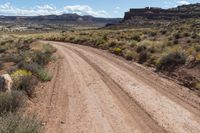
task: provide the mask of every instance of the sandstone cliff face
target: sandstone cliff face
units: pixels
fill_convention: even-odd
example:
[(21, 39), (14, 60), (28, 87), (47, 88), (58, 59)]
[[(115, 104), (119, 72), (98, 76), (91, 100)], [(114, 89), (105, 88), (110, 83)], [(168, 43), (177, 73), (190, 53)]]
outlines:
[(140, 18), (152, 20), (167, 20), (182, 19), (195, 18), (200, 17), (200, 2), (199, 4), (195, 4), (179, 6), (175, 8), (166, 9), (156, 8), (149, 7), (138, 9), (130, 9), (130, 11), (125, 13), (125, 16), (123, 21), (127, 21), (128, 20)]

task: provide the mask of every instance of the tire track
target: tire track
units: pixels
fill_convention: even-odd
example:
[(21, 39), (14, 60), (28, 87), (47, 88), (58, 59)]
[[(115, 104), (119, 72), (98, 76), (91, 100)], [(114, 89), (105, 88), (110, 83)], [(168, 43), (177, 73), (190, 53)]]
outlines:
[[(58, 120), (62, 120), (65, 122), (60, 124), (58, 123), (52, 128), (59, 133), (67, 132), (72, 133), (77, 133), (81, 132), (88, 133), (95, 133), (93, 132), (102, 133), (111, 133), (154, 132), (162, 133), (163, 132), (185, 132), (200, 133), (200, 120), (199, 115), (200, 111), (190, 105), (190, 103), (178, 97), (174, 96), (167, 91), (167, 84), (162, 86), (152, 81), (155, 77), (153, 75), (143, 76), (148, 73), (140, 69), (142, 77), (139, 74), (139, 69), (132, 67), (127, 64), (118, 62), (112, 57), (114, 59), (105, 59), (106, 55), (101, 55), (96, 52), (93, 52), (92, 50), (73, 45), (61, 43), (51, 42), (54, 46), (58, 48), (58, 52), (64, 55), (63, 65), (64, 69), (63, 73), (59, 76), (65, 75), (62, 81), (65, 83), (61, 86), (62, 82), (57, 82), (58, 86), (54, 86), (58, 94), (54, 97), (56, 106), (55, 111), (57, 110), (56, 116)], [(153, 77), (149, 83), (146, 77)], [(163, 93), (166, 91), (167, 94)]]
[(149, 114), (127, 93), (123, 91), (125, 90), (117, 83), (112, 79), (99, 67), (95, 64), (93, 63), (85, 56), (78, 51), (73, 49), (69, 48), (70, 50), (74, 51), (81, 57), (97, 71), (101, 76), (101, 78), (104, 82), (109, 88), (112, 92), (113, 94), (124, 107), (125, 108), (127, 109), (134, 119), (136, 119), (141, 126), (147, 125), (152, 131), (153, 132), (157, 132), (162, 133), (167, 132), (166, 130), (159, 126), (157, 122), (153, 120)]
[[(187, 109), (191, 111), (200, 117), (200, 111), (199, 113), (200, 107), (200, 98), (194, 94), (191, 93), (185, 90), (179, 89), (181, 88), (185, 88), (176, 84), (172, 84), (168, 81), (164, 79), (158, 79), (157, 74), (155, 77), (155, 73), (153, 76), (153, 73), (148, 71), (143, 68), (142, 68), (139, 66), (132, 66), (121, 61), (122, 60), (117, 59), (113, 59), (112, 54), (111, 56), (107, 56), (103, 54), (100, 53), (103, 51), (99, 51), (95, 49), (84, 46), (75, 45), (75, 47), (83, 49), (98, 55), (99, 56), (103, 57), (105, 60), (109, 60), (111, 64), (118, 66), (123, 70), (135, 77), (141, 81), (147, 84), (152, 87), (157, 91), (161, 93), (179, 104), (180, 104)], [(69, 46), (65, 46), (65, 44), (61, 43), (58, 44), (68, 48), (69, 48)], [(149, 80), (149, 78), (151, 79), (151, 78), (156, 80)], [(144, 71), (145, 73), (141, 73), (141, 71)], [(150, 75), (145, 75), (146, 72), (147, 73)], [(157, 82), (154, 81), (157, 80)]]
[[(112, 56), (113, 55), (108, 56), (101, 53), (102, 52), (92, 48), (87, 48), (84, 46), (77, 46), (75, 47), (80, 47), (84, 49), (85, 50), (92, 51), (93, 53), (98, 55), (108, 60), (113, 64), (119, 66), (120, 66), (120, 68), (126, 71), (139, 79), (155, 89), (164, 95), (175, 101), (183, 106), (187, 109), (192, 110), (196, 115), (200, 116), (199, 109), (200, 111), (200, 98), (196, 95), (187, 91), (190, 89), (187, 89), (184, 87), (177, 84), (171, 84), (170, 81), (168, 81), (160, 77), (159, 77), (154, 73), (147, 70), (140, 66), (136, 65), (131, 65), (127, 63), (125, 63), (119, 59), (115, 58), (114, 60)], [(151, 78), (156, 79), (154, 80), (149, 80), (149, 78)], [(142, 70), (145, 73), (141, 73)]]

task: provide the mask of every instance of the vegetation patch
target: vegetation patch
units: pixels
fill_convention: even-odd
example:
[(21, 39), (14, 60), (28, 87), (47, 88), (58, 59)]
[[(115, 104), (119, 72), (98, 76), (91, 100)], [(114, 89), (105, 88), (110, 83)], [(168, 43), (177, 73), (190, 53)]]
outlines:
[(186, 55), (184, 53), (176, 51), (177, 52), (173, 52), (163, 56), (164, 57), (161, 57), (157, 64), (157, 69), (160, 70), (172, 70), (176, 68), (181, 65), (184, 65), (186, 61)]
[(22, 93), (18, 91), (14, 91), (12, 92), (4, 92), (0, 93), (0, 114), (2, 114), (6, 112), (16, 112), (18, 109), (24, 105), (25, 99), (24, 95)]
[(45, 81), (43, 82), (50, 81), (52, 79), (52, 75), (50, 74), (49, 73), (47, 70), (41, 68), (37, 70), (37, 76), (40, 80)]
[(113, 49), (113, 53), (117, 55), (122, 55), (122, 49), (117, 47)]
[(9, 114), (4, 114), (1, 116), (0, 117), (0, 132), (3, 133), (40, 133), (42, 130), (42, 126), (40, 125), (42, 125), (40, 120), (38, 120), (36, 116), (26, 117), (22, 116), (19, 114), (13, 113), (15, 114), (11, 113), (7, 113)]
[(127, 50), (126, 50), (124, 54), (124, 56), (127, 60), (131, 60), (135, 58), (136, 58), (137, 54), (135, 51)]
[[(6, 68), (11, 77), (13, 81), (12, 92), (0, 92), (0, 132), (5, 133), (41, 133), (41, 122), (35, 116), (31, 117), (26, 117), (21, 114), (22, 110), (20, 108), (24, 107), (26, 100), (31, 98), (34, 96), (35, 88), (39, 81), (50, 81), (52, 77), (49, 73), (44, 67), (52, 60), (53, 54), (57, 51), (51, 45), (44, 43), (36, 41), (30, 37), (20, 37), (8, 36), (4, 38), (0, 36), (0, 61), (1, 59), (0, 66), (0, 71)], [(8, 63), (14, 64), (11, 66), (7, 66)]]
[[(77, 30), (62, 32), (55, 32), (43, 34), (30, 35), (36, 39), (41, 39), (55, 41), (60, 41), (67, 42), (76, 43), (106, 50), (116, 55), (121, 56), (128, 60), (133, 60), (145, 65), (157, 68), (158, 71), (170, 74), (177, 73), (179, 68), (183, 67), (188, 70), (187, 66), (195, 67), (195, 66), (200, 64), (199, 58), (200, 46), (200, 33), (199, 35), (200, 30), (199, 26), (194, 24), (199, 23), (199, 19), (190, 18), (192, 19), (173, 21), (167, 25), (159, 25), (153, 28), (150, 26), (149, 28), (145, 28), (145, 24), (143, 28), (126, 27), (128, 28), (124, 30), (122, 26), (120, 30), (104, 28), (95, 30), (86, 29), (82, 30)], [(38, 57), (40, 58), (44, 57), (41, 52)], [(43, 63), (37, 62), (39, 64), (45, 64)], [(173, 52), (177, 50), (179, 52)], [(172, 68), (175, 67), (175, 69)]]

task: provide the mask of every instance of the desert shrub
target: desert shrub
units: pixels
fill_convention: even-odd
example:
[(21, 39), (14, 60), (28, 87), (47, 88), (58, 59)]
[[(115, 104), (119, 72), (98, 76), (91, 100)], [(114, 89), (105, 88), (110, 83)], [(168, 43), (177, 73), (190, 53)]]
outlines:
[(18, 81), (14, 83), (13, 87), (14, 89), (22, 91), (26, 93), (28, 97), (32, 97), (34, 93), (35, 89), (36, 84), (37, 86), (38, 80), (33, 76), (24, 76), (19, 79), (21, 80), (18, 80)]
[(93, 44), (93, 45), (98, 46), (104, 44), (105, 44), (105, 40), (103, 38), (99, 37), (95, 38), (94, 37)]
[(131, 39), (136, 41), (139, 42), (141, 41), (140, 35), (138, 34), (134, 34)]
[(52, 79), (52, 75), (48, 73), (48, 71), (42, 68), (41, 68), (37, 70), (37, 77), (42, 81), (47, 82), (45, 81), (50, 81)]
[(175, 38), (173, 40), (173, 44), (178, 44), (179, 42), (179, 40)]
[(184, 32), (183, 35), (185, 37), (189, 37), (190, 35), (190, 33), (186, 32)]
[(13, 87), (14, 90), (19, 90), (24, 92), (30, 97), (32, 97), (34, 92), (34, 89), (37, 84), (37, 79), (33, 76), (31, 72), (26, 70), (19, 69), (11, 73), (11, 76), (14, 82)]
[(117, 55), (122, 55), (122, 49), (117, 47), (113, 49), (113, 53)]
[(18, 42), (24, 44), (30, 44), (35, 41), (35, 39), (31, 37), (27, 37), (29, 38), (19, 38)]
[(10, 112), (15, 112), (19, 109), (18, 108), (23, 106), (25, 99), (22, 93), (18, 91), (13, 91), (11, 92), (4, 92), (0, 93), (0, 115), (1, 113)]
[(200, 45), (195, 45), (195, 48), (196, 52), (200, 52)]
[(200, 82), (197, 82), (195, 86), (195, 89), (196, 87), (199, 91), (200, 89)]
[(189, 39), (185, 42), (190, 43), (191, 43), (191, 40)]
[(199, 36), (195, 33), (192, 33), (191, 38), (193, 39), (195, 39)]
[(0, 117), (0, 132), (3, 133), (40, 133), (42, 129), (41, 123), (42, 122), (38, 120), (35, 115), (27, 117), (24, 117), (19, 114), (7, 113), (9, 114), (4, 114), (4, 115)]
[(6, 51), (7, 50), (4, 46), (0, 46), (0, 53), (2, 53)]
[(47, 70), (45, 70), (42, 66), (37, 64), (38, 63), (26, 63), (24, 62), (20, 64), (19, 67), (20, 68), (25, 69), (32, 72), (34, 76), (35, 75), (39, 80), (44, 81), (50, 81), (52, 77), (53, 76), (49, 74)]
[(15, 81), (21, 80), (20, 79), (21, 77), (30, 76), (33, 74), (29, 71), (21, 69), (19, 69), (15, 71), (11, 74), (12, 79)]
[(33, 62), (35, 62), (40, 65), (42, 65), (42, 66), (47, 64), (51, 59), (51, 54), (49, 53), (38, 51), (34, 54), (36, 54), (35, 58), (33, 58)]
[(162, 30), (159, 32), (163, 35), (165, 35), (167, 32), (167, 30)]
[(108, 42), (108, 47), (115, 47), (117, 44), (118, 43), (114, 40)]
[(127, 60), (131, 60), (138, 54), (136, 52), (128, 50), (126, 50), (124, 54), (124, 56)]
[(141, 64), (147, 61), (149, 57), (149, 52), (147, 50), (143, 50), (145, 51), (140, 52), (138, 58), (138, 63), (142, 63)]
[(146, 50), (148, 48), (144, 45), (138, 45), (136, 49), (136, 52), (139, 53)]
[(17, 63), (21, 61), (22, 59), (23, 61), (23, 57), (17, 54), (11, 54), (13, 55), (8, 55), (0, 57), (0, 60), (4, 62), (12, 62)]
[(0, 60), (0, 69), (2, 69), (4, 65), (3, 64)]
[(154, 31), (151, 31), (147, 34), (149, 34), (149, 36), (153, 37), (157, 35), (158, 34)]
[(30, 49), (30, 44), (28, 44), (18, 43), (20, 44), (16, 45), (18, 49), (18, 50), (22, 51), (26, 51)]
[(179, 32), (178, 32), (173, 35), (175, 39), (177, 39), (181, 38), (181, 36)]
[(18, 64), (18, 68), (26, 70), (32, 72), (34, 74), (36, 74), (38, 69), (42, 68), (41, 67), (41, 66), (34, 62), (29, 63), (25, 62), (21, 62)]
[(43, 47), (44, 51), (46, 52), (44, 53), (51, 54), (52, 54), (56, 52), (56, 49), (52, 46), (49, 44), (44, 44)]
[(176, 52), (172, 52), (168, 54), (163, 56), (164, 57), (161, 57), (157, 63), (157, 69), (160, 70), (169, 70), (167, 69), (172, 70), (170, 69), (175, 68), (181, 65), (185, 64), (186, 60), (186, 55), (182, 52), (174, 51)]
[(131, 48), (132, 46), (132, 48), (136, 46), (137, 44), (137, 42), (133, 40), (133, 42), (132, 40), (129, 44)]
[(196, 56), (196, 61), (200, 62), (200, 54), (199, 52)]

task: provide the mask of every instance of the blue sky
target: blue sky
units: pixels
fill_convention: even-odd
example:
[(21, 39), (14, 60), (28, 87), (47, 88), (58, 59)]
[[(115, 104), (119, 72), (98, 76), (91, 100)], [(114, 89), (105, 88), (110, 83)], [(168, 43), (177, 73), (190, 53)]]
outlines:
[(131, 8), (138, 8), (150, 6), (153, 7), (158, 7), (167, 8), (174, 7), (178, 5), (194, 3), (200, 2), (200, 0), (95, 0), (97, 1), (91, 0), (0, 0), (0, 15), (15, 15), (24, 16), (45, 15), (54, 14), (73, 13), (77, 13), (81, 15), (92, 15), (98, 17), (122, 17), (124, 16), (124, 12), (129, 10)]

